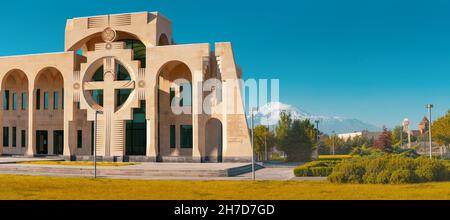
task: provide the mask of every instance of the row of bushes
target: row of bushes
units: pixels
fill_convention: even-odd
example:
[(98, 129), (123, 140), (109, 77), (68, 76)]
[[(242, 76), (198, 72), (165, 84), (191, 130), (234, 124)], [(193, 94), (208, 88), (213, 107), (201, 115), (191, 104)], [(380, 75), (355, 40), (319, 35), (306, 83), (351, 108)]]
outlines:
[(417, 158), (415, 159), (398, 155), (386, 155), (375, 158), (362, 157), (344, 161), (336, 166), (331, 174), (328, 178), (330, 182), (337, 183), (354, 183), (377, 184), (392, 184), (413, 183), (448, 180), (449, 175), (449, 171), (442, 160), (432, 159), (424, 157)]
[(329, 176), (332, 172), (334, 167), (341, 161), (339, 160), (317, 160), (319, 161), (315, 161), (305, 164), (294, 169), (294, 172), (295, 176), (300, 177), (325, 177)]

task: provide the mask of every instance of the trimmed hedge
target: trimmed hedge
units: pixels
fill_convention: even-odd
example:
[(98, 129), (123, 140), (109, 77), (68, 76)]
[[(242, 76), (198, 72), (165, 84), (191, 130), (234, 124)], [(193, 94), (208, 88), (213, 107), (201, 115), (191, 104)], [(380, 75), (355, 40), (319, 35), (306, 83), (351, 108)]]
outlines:
[(319, 161), (315, 161), (305, 164), (294, 169), (294, 175), (298, 177), (325, 177), (329, 176), (332, 172), (333, 171), (333, 167), (337, 165), (340, 161), (334, 160), (321, 160)]
[(449, 179), (449, 171), (441, 160), (433, 159), (422, 157), (415, 159), (403, 156), (395, 155), (389, 155), (376, 158), (357, 158), (344, 161), (336, 166), (331, 174), (328, 178), (330, 182), (337, 183), (354, 183), (377, 184), (391, 184), (414, 183), (436, 181), (443, 181)]
[(346, 159), (351, 159), (352, 157), (352, 155), (319, 155), (318, 159), (316, 159), (320, 161), (323, 160), (338, 160), (338, 161)]

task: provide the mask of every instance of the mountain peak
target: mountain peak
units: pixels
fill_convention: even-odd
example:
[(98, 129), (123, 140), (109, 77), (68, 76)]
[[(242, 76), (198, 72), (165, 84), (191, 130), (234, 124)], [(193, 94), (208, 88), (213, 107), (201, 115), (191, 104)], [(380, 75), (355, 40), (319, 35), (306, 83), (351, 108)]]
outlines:
[(319, 126), (319, 131), (330, 134), (334, 132), (337, 133), (349, 133), (357, 131), (361, 131), (365, 130), (372, 131), (377, 131), (382, 130), (376, 126), (361, 121), (357, 119), (351, 119), (342, 117), (334, 116), (321, 116), (313, 115), (305, 111), (288, 104), (279, 102), (271, 102), (259, 108), (258, 112), (255, 115), (255, 124), (258, 124), (272, 126), (276, 125), (279, 121), (281, 112), (290, 113), (293, 119), (304, 120), (309, 120), (314, 123), (316, 120), (320, 121)]

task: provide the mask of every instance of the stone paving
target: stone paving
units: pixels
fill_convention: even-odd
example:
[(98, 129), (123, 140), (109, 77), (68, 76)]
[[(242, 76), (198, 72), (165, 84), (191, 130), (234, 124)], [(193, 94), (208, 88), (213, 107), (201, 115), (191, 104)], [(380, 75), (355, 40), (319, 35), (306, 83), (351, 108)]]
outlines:
[[(154, 180), (252, 180), (252, 173), (248, 172), (235, 176), (226, 176), (226, 170), (247, 167), (247, 172), (249, 164), (241, 163), (208, 163), (204, 164), (196, 163), (142, 163), (137, 165), (116, 167), (97, 167), (98, 178), (127, 179)], [(48, 165), (13, 164), (15, 162), (53, 160), (61, 160), (57, 158), (52, 159), (46, 158), (22, 158), (0, 157), (0, 174), (11, 174), (45, 176), (74, 177), (81, 177), (88, 178), (93, 177), (93, 168), (86, 166)], [(295, 166), (291, 165), (272, 166), (274, 165), (256, 171), (256, 180), (297, 180), (302, 181), (309, 180), (320, 181), (327, 178), (319, 178), (315, 177), (309, 178), (299, 178), (294, 176), (293, 171)]]

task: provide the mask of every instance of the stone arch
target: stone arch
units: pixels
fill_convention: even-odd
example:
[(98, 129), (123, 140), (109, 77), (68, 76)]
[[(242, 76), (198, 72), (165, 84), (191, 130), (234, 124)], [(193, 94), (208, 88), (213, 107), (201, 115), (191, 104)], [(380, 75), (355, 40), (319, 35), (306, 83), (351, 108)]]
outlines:
[(164, 33), (162, 33), (159, 38), (158, 41), (158, 46), (165, 46), (170, 45), (170, 41), (166, 34)]
[(37, 74), (34, 80), (33, 103), (34, 108), (29, 110), (33, 110), (34, 119), (38, 118), (40, 119), (33, 122), (34, 126), (33, 132), (36, 140), (35, 142), (36, 154), (41, 155), (62, 155), (64, 147), (64, 110), (63, 112), (64, 104), (64, 78), (62, 72), (55, 67), (49, 66), (41, 69)]
[[(193, 74), (188, 65), (181, 61), (174, 60), (167, 62), (159, 69), (156, 80), (157, 84), (156, 88), (157, 100), (157, 118), (159, 118), (158, 128), (157, 126), (159, 136), (158, 139), (157, 151), (159, 156), (191, 157), (193, 148), (193, 126), (192, 103), (192, 80)], [(177, 98), (181, 107), (184, 112), (180, 114), (173, 111), (171, 100), (175, 98)], [(184, 89), (189, 85), (181, 84), (177, 84), (174, 82), (181, 79), (189, 84), (190, 92), (190, 97), (183, 96), (183, 94), (189, 93), (189, 90)]]
[[(96, 43), (102, 43), (104, 42), (101, 36), (103, 32), (104, 31), (98, 31), (100, 32), (93, 33), (81, 39), (69, 46), (68, 46), (66, 51), (78, 51), (79, 49), (83, 49), (83, 51), (93, 51), (94, 48)], [(130, 40), (130, 39), (135, 40), (137, 40), (141, 42), (146, 46), (144, 47), (149, 47), (150, 45), (137, 35), (123, 30), (117, 30), (116, 28), (117, 37), (115, 41)]]
[[(25, 154), (29, 143), (26, 136), (28, 128), (28, 84), (29, 86), (28, 78), (25, 72), (19, 69), (14, 69), (9, 71), (2, 77), (1, 86), (1, 101), (2, 105), (1, 120), (2, 126), (8, 128), (8, 147), (3, 147), (3, 153), (12, 154)], [(2, 132), (2, 138), (3, 136), (3, 128), (0, 132)], [(25, 105), (21, 105), (23, 101)]]
[(204, 130), (205, 128), (205, 146), (204, 153), (203, 157), (205, 162), (219, 162), (219, 163), (223, 161), (223, 125), (221, 121), (216, 118), (212, 118), (207, 121)]

